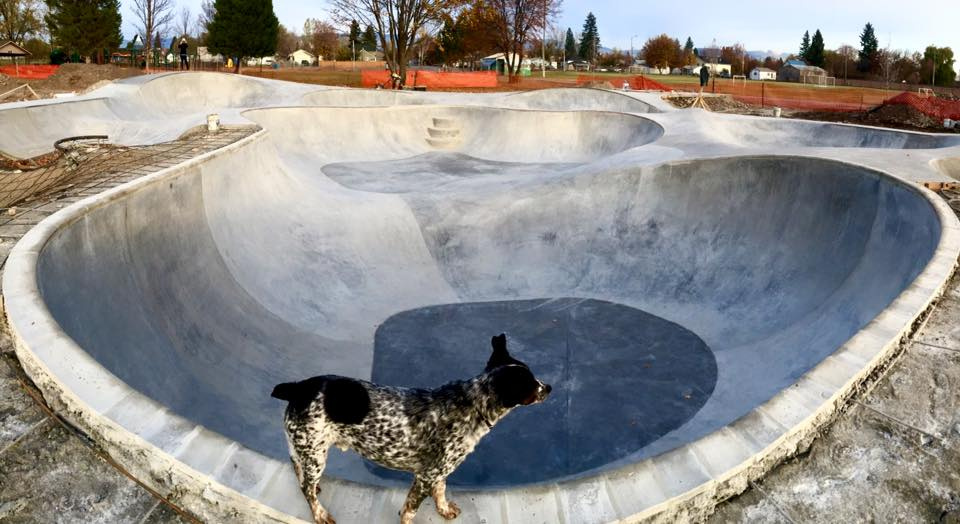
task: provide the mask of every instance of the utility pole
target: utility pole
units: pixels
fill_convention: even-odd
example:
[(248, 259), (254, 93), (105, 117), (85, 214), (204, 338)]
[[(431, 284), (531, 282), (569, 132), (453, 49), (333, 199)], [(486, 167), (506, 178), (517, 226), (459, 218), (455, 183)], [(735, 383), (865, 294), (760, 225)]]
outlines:
[(932, 72), (931, 87), (932, 89), (935, 85), (935, 78), (937, 66), (937, 52), (936, 47), (933, 54)]
[(542, 29), (542, 61), (541, 66), (542, 78), (545, 78), (545, 71), (546, 67), (545, 52), (546, 35), (547, 19), (548, 4), (546, 3), (550, 0), (544, 0), (543, 28)]
[(634, 52), (633, 39), (639, 35), (632, 35), (630, 39), (630, 61), (628, 67), (628, 72), (632, 72), (632, 68), (635, 62)]

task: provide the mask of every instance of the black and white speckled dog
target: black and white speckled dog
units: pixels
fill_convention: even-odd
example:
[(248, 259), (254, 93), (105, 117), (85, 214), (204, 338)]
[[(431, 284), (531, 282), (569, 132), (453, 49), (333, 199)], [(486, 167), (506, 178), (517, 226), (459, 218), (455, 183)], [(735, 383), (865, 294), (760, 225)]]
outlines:
[(385, 467), (412, 472), (415, 477), (401, 512), (401, 523), (409, 524), (426, 495), (433, 495), (438, 513), (446, 519), (456, 518), (461, 510), (445, 496), (446, 480), (497, 422), (515, 407), (543, 401), (551, 390), (550, 386), (537, 380), (526, 365), (510, 356), (506, 347), (506, 336), (502, 334), (492, 338), (493, 351), (484, 373), (466, 381), (454, 381), (433, 390), (414, 389), (379, 386), (365, 381), (331, 375), (314, 377), (300, 382), (279, 384), (274, 388), (272, 396), (289, 402), (285, 415), (285, 429), (292, 459), (302, 490), (310, 505), (315, 520), (320, 523), (336, 522), (317, 500), (318, 483), (325, 466), (329, 447), (335, 445), (342, 449), (351, 448), (363, 456)]

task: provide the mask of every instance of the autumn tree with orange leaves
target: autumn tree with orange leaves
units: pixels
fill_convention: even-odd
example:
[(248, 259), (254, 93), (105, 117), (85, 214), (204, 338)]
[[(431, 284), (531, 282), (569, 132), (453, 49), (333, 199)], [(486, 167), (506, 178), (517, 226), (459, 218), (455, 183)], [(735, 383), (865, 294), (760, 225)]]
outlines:
[(640, 55), (646, 62), (647, 66), (659, 69), (666, 69), (683, 63), (683, 53), (678, 40), (673, 39), (665, 34), (648, 39), (641, 50)]

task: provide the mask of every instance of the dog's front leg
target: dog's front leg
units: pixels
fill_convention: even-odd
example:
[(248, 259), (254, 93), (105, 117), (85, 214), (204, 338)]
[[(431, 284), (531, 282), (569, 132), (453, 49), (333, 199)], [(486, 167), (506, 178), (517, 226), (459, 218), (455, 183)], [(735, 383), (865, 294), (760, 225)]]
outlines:
[(411, 487), (401, 512), (401, 524), (412, 524), (415, 515), (419, 507), (430, 491), (430, 483), (419, 476), (415, 476)]
[(441, 478), (432, 484), (431, 494), (435, 501), (437, 512), (444, 518), (448, 520), (454, 519), (458, 517), (460, 513), (460, 508), (454, 503), (446, 499), (446, 487), (445, 478)]

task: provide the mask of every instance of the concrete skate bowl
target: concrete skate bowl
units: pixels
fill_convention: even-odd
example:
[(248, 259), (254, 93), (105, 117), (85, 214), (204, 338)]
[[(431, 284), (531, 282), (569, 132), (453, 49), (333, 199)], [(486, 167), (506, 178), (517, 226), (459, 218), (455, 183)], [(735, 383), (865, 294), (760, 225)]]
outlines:
[[(419, 106), (399, 106), (386, 108), (277, 108), (246, 111), (244, 116), (269, 130), (274, 137), (281, 136), (287, 141), (282, 153), (288, 163), (299, 163), (298, 169), (315, 171), (328, 162), (391, 161), (385, 172), (372, 174), (373, 178), (387, 185), (398, 181), (389, 172), (404, 168), (426, 167), (417, 162), (419, 155), (426, 155), (425, 161), (435, 160), (433, 169), (461, 179), (471, 174), (449, 160), (465, 155), (496, 167), (495, 172), (508, 173), (525, 165), (554, 165), (589, 162), (653, 142), (664, 133), (659, 124), (641, 117), (616, 113), (567, 111), (563, 112), (523, 111), (481, 107)], [(338, 122), (336, 130), (330, 127), (326, 122)], [(362, 169), (352, 174), (363, 176)], [(403, 190), (403, 181), (396, 188)]]
[(934, 149), (951, 147), (960, 145), (960, 137), (936, 135), (849, 125), (790, 120), (729, 118), (723, 125), (712, 126), (703, 130), (710, 138), (728, 143), (747, 146), (764, 146), (779, 147), (786, 146), (856, 148), (907, 149)]
[[(107, 99), (80, 100), (9, 109), (0, 111), (0, 136), (4, 136), (2, 152), (21, 158), (26, 158), (52, 151), (55, 141), (66, 137), (84, 135), (103, 135), (116, 136), (123, 127), (127, 111), (116, 111), (116, 103)], [(65, 118), (65, 115), (82, 116), (78, 118)]]
[(195, 72), (187, 74), (175, 74), (161, 75), (143, 84), (140, 88), (140, 97), (145, 106), (158, 111), (191, 112), (222, 108), (255, 107), (277, 102), (275, 97), (276, 91), (269, 83), (256, 78), (237, 75), (208, 72)]
[[(556, 389), (549, 402), (513, 413), (488, 436), (450, 482), (471, 494), (456, 497), (468, 514), (494, 522), (556, 515), (566, 520), (607, 520), (639, 515), (677, 497), (705, 496), (803, 438), (870, 371), (936, 293), (956, 257), (956, 224), (928, 194), (868, 169), (813, 158), (767, 157), (703, 160), (661, 165), (590, 168), (660, 137), (661, 127), (641, 117), (598, 112), (549, 112), (475, 108), (410, 106), (381, 109), (294, 108), (247, 111), (266, 130), (223, 150), (69, 209), (28, 234), (10, 257), (4, 276), (4, 299), (23, 365), (50, 401), (114, 453), (138, 477), (167, 493), (176, 484), (183, 504), (210, 520), (228, 519), (235, 508), (274, 518), (308, 515), (288, 463), (280, 425), (282, 406), (268, 396), (274, 383), (331, 372), (401, 385), (428, 386), (481, 371), (491, 335), (506, 330), (513, 352)], [(333, 451), (321, 499), (343, 522), (381, 507), (393, 519), (404, 495), (393, 476), (349, 454)], [(458, 178), (454, 161), (465, 156), (503, 168)], [(417, 184), (408, 174), (418, 168), (444, 175), (444, 184)]]
[(610, 111), (628, 113), (653, 113), (660, 112), (655, 107), (643, 101), (633, 98), (626, 94), (605, 90), (585, 88), (562, 88), (558, 89), (545, 89), (507, 95), (502, 102), (502, 106), (523, 109), (554, 110), (587, 110)]
[(317, 106), (344, 107), (376, 107), (400, 105), (420, 105), (433, 103), (430, 97), (421, 93), (389, 90), (341, 89), (328, 89), (305, 94), (302, 100), (304, 105)]

